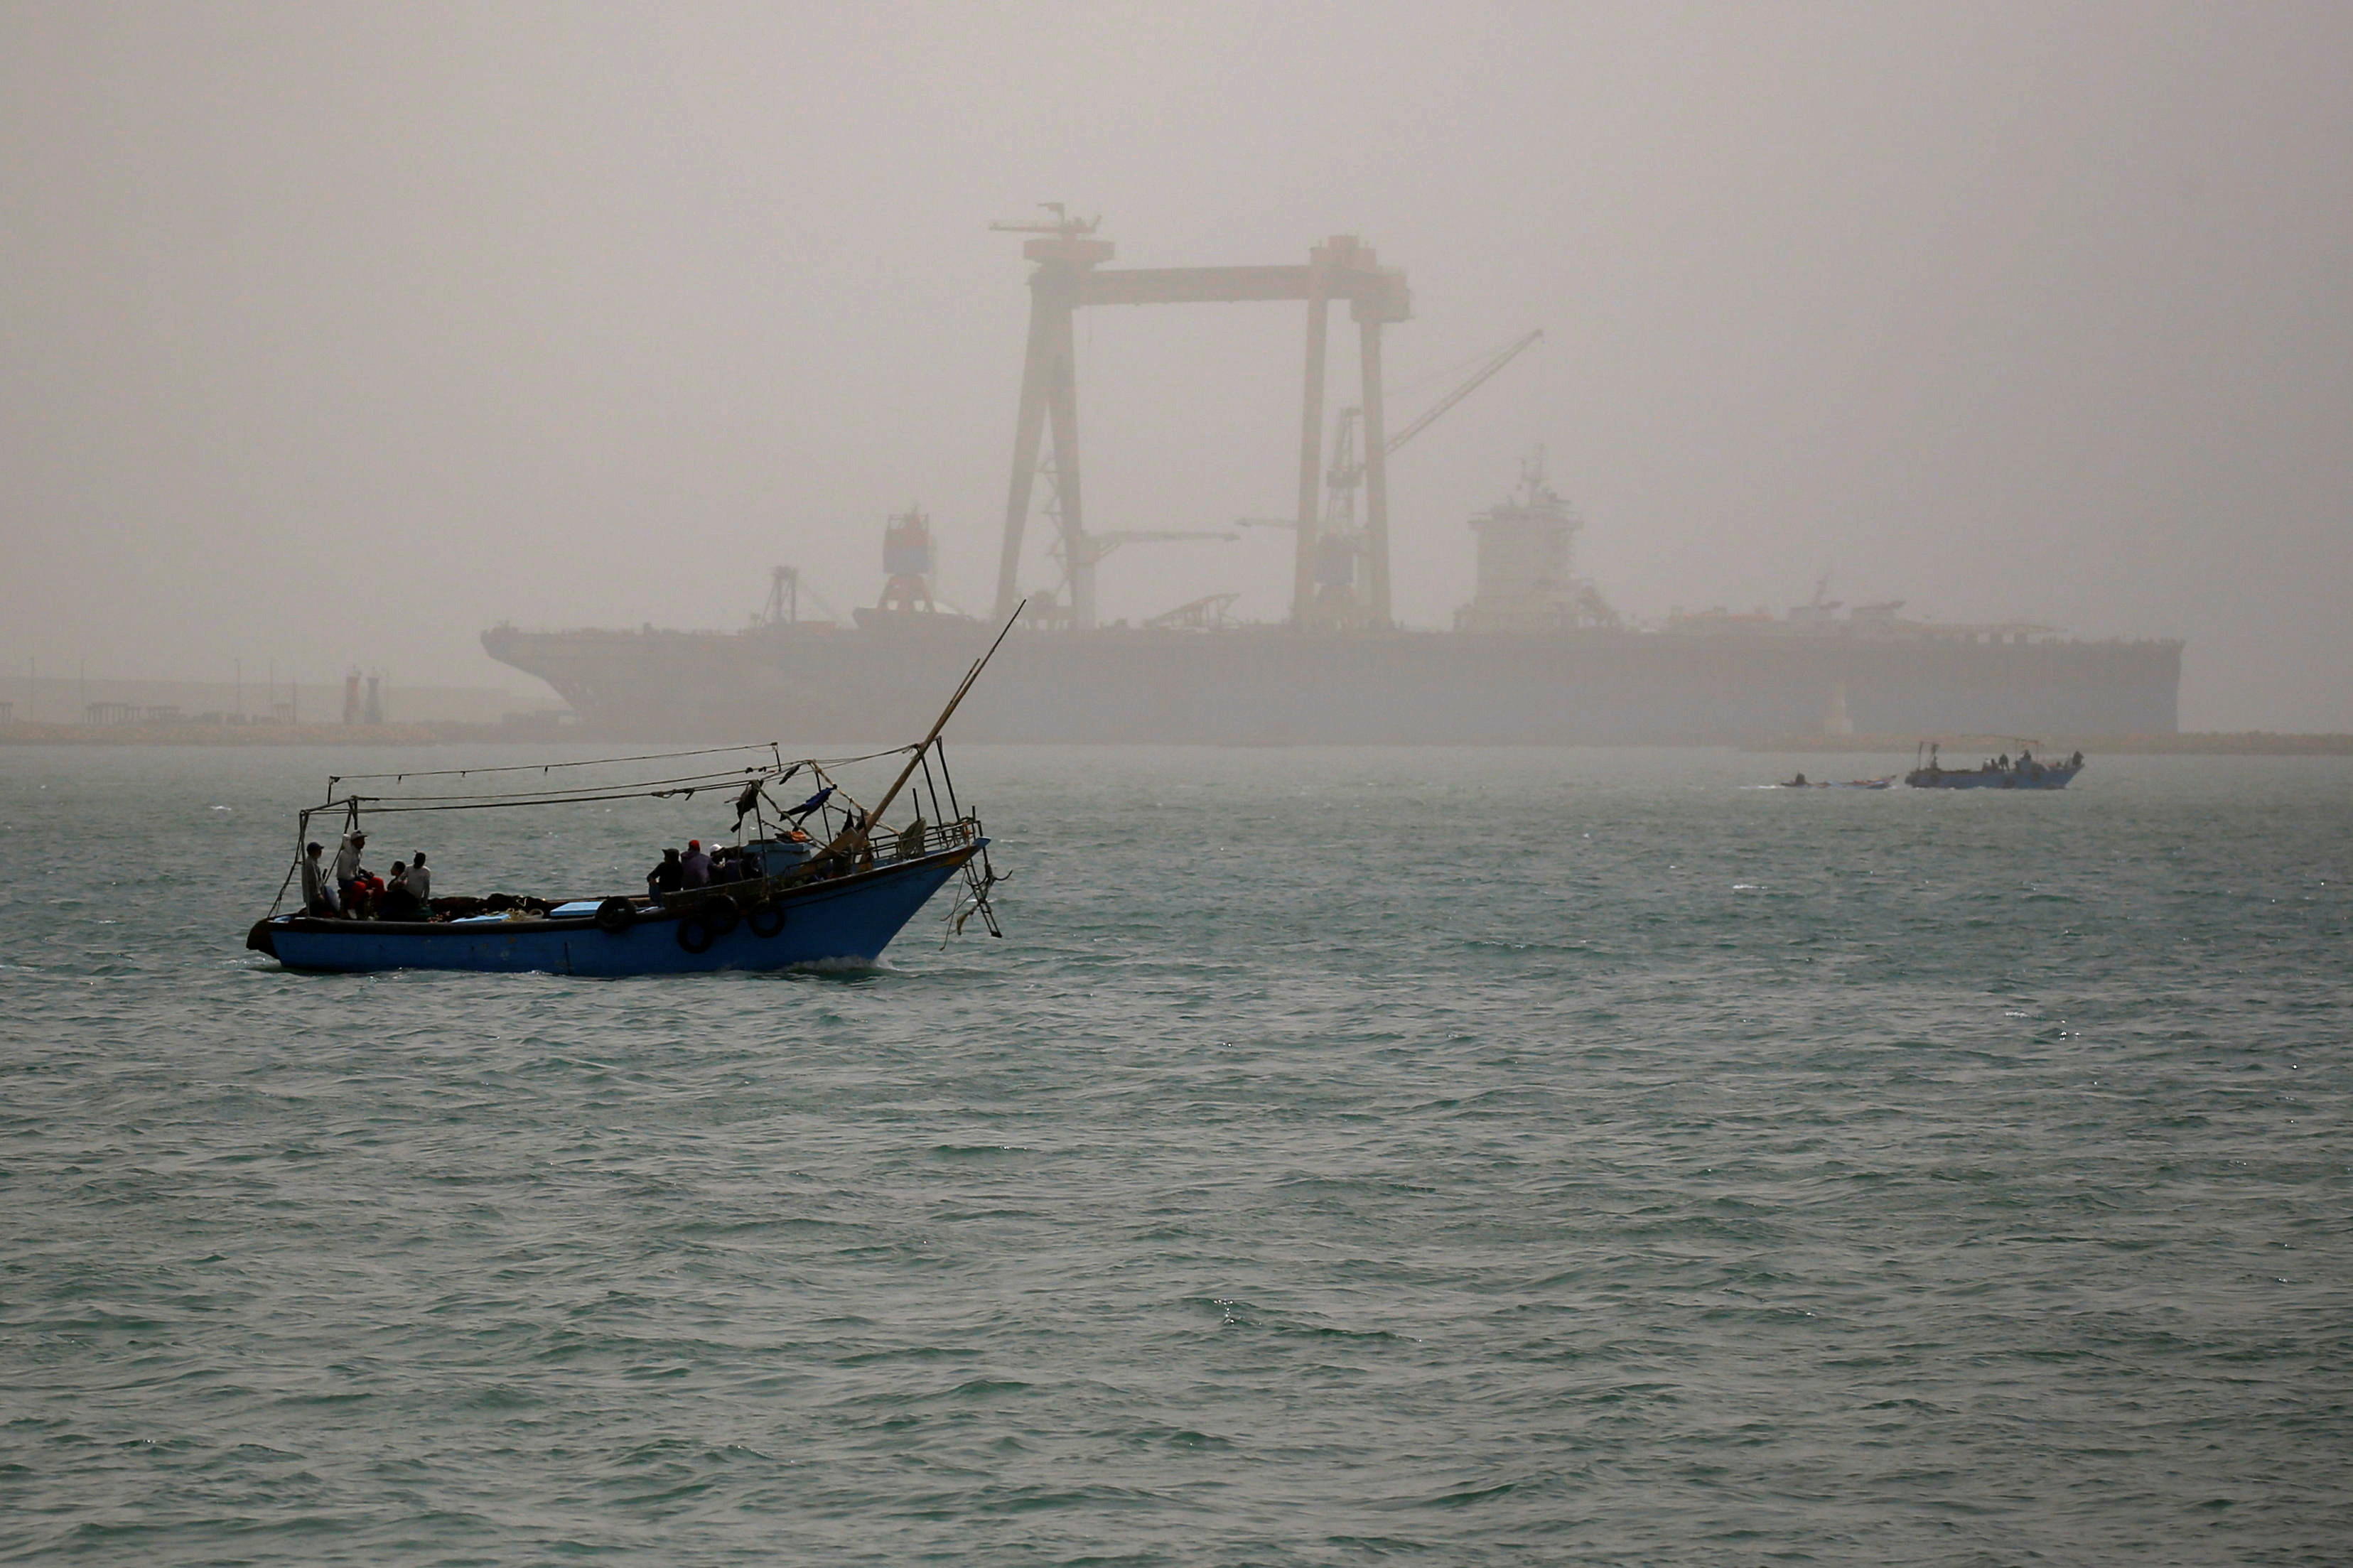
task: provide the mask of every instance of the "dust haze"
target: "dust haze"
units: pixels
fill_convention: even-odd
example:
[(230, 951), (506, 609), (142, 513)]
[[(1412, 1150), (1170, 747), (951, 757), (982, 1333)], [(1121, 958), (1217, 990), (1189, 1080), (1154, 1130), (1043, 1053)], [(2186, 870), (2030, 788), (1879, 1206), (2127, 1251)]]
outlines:
[[(1018, 238), (986, 229), (1054, 200), (1102, 218), (1123, 267), (1297, 261), (1328, 235), (1356, 234), (1411, 278), (1415, 317), (1387, 338), (1392, 426), (1412, 417), (1482, 354), (1537, 326), (1547, 338), (1393, 460), (1397, 610), (1409, 625), (1443, 626), (1472, 590), (1471, 514), (1508, 492), (1532, 448), (1588, 519), (1581, 563), (1624, 612), (1800, 603), (1827, 572), (1832, 595), (1953, 619), (2034, 618), (2087, 636), (2184, 636), (2183, 727), (2352, 730), (2353, 6), (2131, 4), (2069, 5), (1407, 5), (574, 6), (22, 5), (0, 6), (1, 687), (27, 670), (227, 680), (232, 663), (326, 682), (355, 665), (414, 684), (530, 685), (480, 651), (489, 625), (741, 626), (788, 562), (840, 613), (879, 592), (883, 518), (915, 503), (934, 518), (945, 597), (984, 614), (991, 597), (1029, 300)], [(1295, 305), (1085, 311), (1078, 345), (1091, 527), (1213, 530), (1293, 506), (1301, 348)], [(1103, 567), (1103, 616), (1135, 618), (1229, 588), (1245, 616), (1280, 619), (1290, 595), (1288, 535), (1130, 547)]]

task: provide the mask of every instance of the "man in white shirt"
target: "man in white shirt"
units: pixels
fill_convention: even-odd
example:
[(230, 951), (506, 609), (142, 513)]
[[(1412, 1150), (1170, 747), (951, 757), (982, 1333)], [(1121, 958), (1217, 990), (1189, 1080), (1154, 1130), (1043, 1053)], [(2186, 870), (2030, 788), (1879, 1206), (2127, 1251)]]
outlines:
[(428, 903), (430, 895), (430, 876), (424, 853), (420, 851), (414, 854), (409, 863), (406, 881), (406, 887), (420, 904)]
[(343, 907), (350, 908), (352, 886), (361, 873), (360, 857), (367, 839), (364, 832), (355, 830), (343, 835), (340, 841), (334, 862), (334, 878), (340, 900)]

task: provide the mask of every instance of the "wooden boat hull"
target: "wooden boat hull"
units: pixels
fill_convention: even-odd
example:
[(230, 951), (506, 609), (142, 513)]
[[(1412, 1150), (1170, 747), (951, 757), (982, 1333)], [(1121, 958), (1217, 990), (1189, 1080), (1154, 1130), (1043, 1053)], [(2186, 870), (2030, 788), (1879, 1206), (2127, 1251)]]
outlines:
[(350, 973), (406, 969), (612, 976), (772, 970), (826, 963), (871, 963), (932, 896), (987, 843), (981, 839), (944, 852), (893, 863), (786, 892), (776, 899), (785, 916), (781, 929), (764, 938), (744, 920), (694, 952), (680, 940), (690, 909), (649, 911), (618, 932), (603, 930), (592, 917), (414, 923), (283, 916), (256, 923), (246, 945), (270, 954), (290, 970)]

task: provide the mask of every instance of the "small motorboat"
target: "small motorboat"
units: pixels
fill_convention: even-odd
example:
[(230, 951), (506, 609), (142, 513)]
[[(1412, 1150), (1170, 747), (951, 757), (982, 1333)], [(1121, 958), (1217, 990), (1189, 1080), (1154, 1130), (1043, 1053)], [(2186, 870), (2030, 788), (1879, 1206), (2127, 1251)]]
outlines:
[(1809, 781), (1804, 773), (1799, 773), (1790, 780), (1778, 782), (1772, 787), (1799, 789), (1812, 788), (1826, 789), (1852, 789), (1883, 790), (1892, 787), (1896, 776), (1892, 774), (1874, 779), (1863, 779), (1845, 781)]
[(1949, 769), (1942, 766), (1937, 742), (1923, 742), (1913, 770), (1905, 776), (1905, 784), (1915, 788), (1956, 789), (2061, 790), (2083, 769), (2085, 761), (2080, 750), (2065, 760), (2049, 763), (2032, 756), (2031, 741), (2021, 741), (2020, 752), (2014, 761), (2007, 752), (1968, 769)]
[[(341, 820), (349, 843), (370, 814), (562, 807), (636, 798), (689, 798), (708, 792), (733, 805), (736, 842), (722, 857), (724, 878), (701, 886), (556, 900), (505, 895), (405, 901), (393, 919), (324, 907), (270, 912), (248, 930), (246, 945), (299, 971), (447, 970), (609, 976), (778, 969), (822, 963), (871, 964), (934, 895), (959, 874), (965, 881), (948, 921), (959, 932), (976, 915), (992, 935), (1001, 935), (988, 897), (997, 880), (981, 820), (958, 801), (941, 736), (945, 725), (1005, 637), (1000, 631), (921, 742), (861, 758), (787, 760), (775, 744), (508, 767), (331, 777), (325, 802), (299, 812), (295, 862), (278, 895), (302, 882), (311, 821), (321, 815)], [(870, 811), (849, 795), (834, 770), (902, 755), (906, 762)], [(620, 784), (581, 770), (657, 763), (665, 776)], [(357, 787), (381, 780), (426, 781), (426, 794), (364, 793)], [(817, 788), (805, 801), (784, 806), (773, 792), (804, 774)], [(882, 826), (885, 813), (903, 799), (916, 806), (913, 819), (895, 830)], [(522, 788), (477, 787), (482, 775), (531, 778)]]

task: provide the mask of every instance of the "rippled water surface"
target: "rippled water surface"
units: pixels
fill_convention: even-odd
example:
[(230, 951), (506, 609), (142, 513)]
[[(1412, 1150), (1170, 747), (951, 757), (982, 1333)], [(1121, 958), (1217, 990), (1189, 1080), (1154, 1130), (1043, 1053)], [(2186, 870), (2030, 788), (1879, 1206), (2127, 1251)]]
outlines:
[[(876, 972), (636, 981), (289, 974), (240, 946), (285, 865), (292, 807), (338, 759), (291, 752), (5, 749), (0, 773), (0, 1557), (132, 1563), (2331, 1563), (2353, 1555), (2353, 1132), (2348, 1132), (2353, 769), (2341, 760), (2101, 759), (2063, 795), (1753, 791), (1791, 763), (1725, 752), (967, 750), (957, 762), (997, 841), (1008, 939), (941, 942), (935, 905)], [(443, 891), (593, 891), (634, 879), (653, 848), (722, 822), (707, 798), (532, 820), (406, 818), (375, 858), (427, 847)]]

